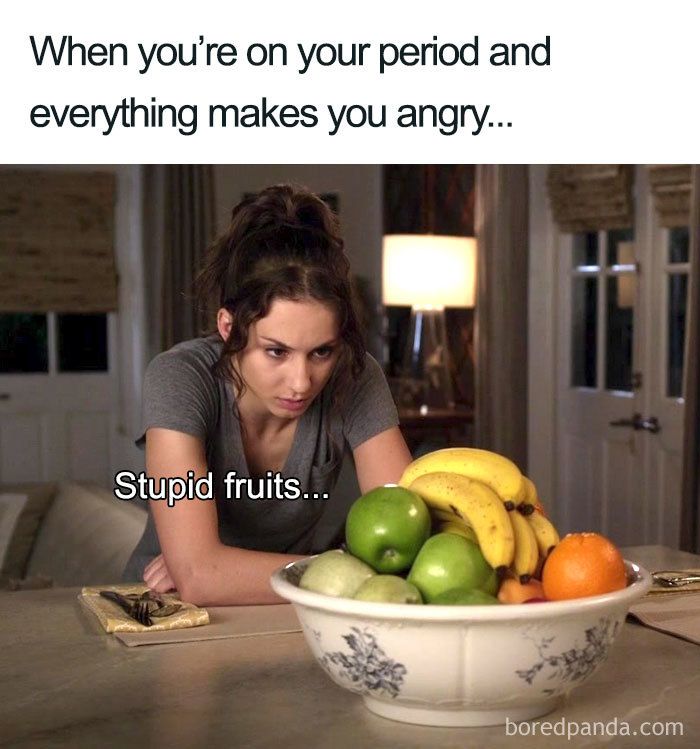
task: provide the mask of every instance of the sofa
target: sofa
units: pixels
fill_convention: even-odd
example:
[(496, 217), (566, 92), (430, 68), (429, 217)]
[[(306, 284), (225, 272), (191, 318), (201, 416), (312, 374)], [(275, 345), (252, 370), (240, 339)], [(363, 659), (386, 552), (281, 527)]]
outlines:
[(129, 556), (142, 534), (147, 518), (147, 511), (143, 502), (122, 501), (114, 497), (110, 490), (93, 484), (69, 482), (0, 485), (0, 496), (6, 519), (11, 516), (12, 526), (8, 533), (9, 522), (0, 523), (7, 537), (0, 539), (0, 550), (2, 587), (11, 590), (51, 586), (62, 587), (118, 583)]

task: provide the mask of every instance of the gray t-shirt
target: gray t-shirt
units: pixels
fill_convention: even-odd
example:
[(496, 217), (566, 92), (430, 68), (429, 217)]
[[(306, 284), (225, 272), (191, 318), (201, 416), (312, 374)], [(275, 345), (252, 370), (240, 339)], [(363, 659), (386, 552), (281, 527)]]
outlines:
[[(250, 476), (246, 461), (239, 422), (234, 413), (234, 385), (212, 374), (212, 366), (219, 358), (222, 342), (218, 334), (181, 343), (155, 357), (147, 368), (143, 396), (143, 433), (135, 443), (143, 449), (146, 441), (145, 431), (151, 427), (166, 428), (199, 437), (204, 441), (208, 470), (212, 473), (220, 540), (224, 544), (248, 549), (303, 554), (321, 551), (315, 544), (315, 534), (332, 498), (332, 491), (341, 468), (344, 450), (353, 449), (372, 437), (399, 424), (398, 414), (382, 370), (376, 360), (367, 353), (364, 371), (355, 383), (344, 411), (329, 417), (330, 437), (324, 426), (324, 419), (331, 414), (328, 388), (324, 390), (300, 417), (289, 454), (281, 472), (282, 478), (298, 478), (301, 491), (310, 494), (329, 493), (329, 499), (227, 499), (223, 480), (227, 473), (235, 470), (237, 478)], [(144, 567), (161, 552), (151, 512), (146, 527), (124, 571), (124, 580), (141, 580)]]

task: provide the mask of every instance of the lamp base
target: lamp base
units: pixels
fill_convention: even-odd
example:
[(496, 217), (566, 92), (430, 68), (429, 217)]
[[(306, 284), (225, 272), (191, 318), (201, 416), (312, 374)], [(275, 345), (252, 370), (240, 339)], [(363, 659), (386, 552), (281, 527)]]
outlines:
[(425, 412), (434, 409), (454, 408), (455, 403), (446, 330), (444, 309), (422, 309), (412, 308), (410, 328), (405, 351), (401, 376), (399, 384), (398, 399), (400, 406), (418, 409)]

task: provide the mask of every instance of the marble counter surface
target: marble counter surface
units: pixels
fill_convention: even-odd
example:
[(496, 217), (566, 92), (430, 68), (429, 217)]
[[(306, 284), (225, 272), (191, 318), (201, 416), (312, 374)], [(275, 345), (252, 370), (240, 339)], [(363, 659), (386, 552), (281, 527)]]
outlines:
[[(324, 747), (355, 749), (359, 747), (571, 747), (610, 745), (617, 747), (700, 747), (700, 647), (628, 621), (604, 666), (587, 683), (573, 692), (558, 711), (514, 729), (503, 726), (484, 728), (430, 728), (393, 722), (369, 713), (359, 698), (335, 686), (314, 661), (300, 633), (128, 648), (104, 633), (77, 601), (77, 588), (0, 594), (0, 745), (18, 747), (215, 747), (295, 748)], [(625, 556), (651, 570), (700, 565), (700, 558), (659, 547), (626, 548)], [(596, 720), (618, 735), (583, 736)], [(667, 732), (661, 736), (642, 737), (642, 729)], [(637, 735), (619, 735), (625, 721)], [(570, 739), (556, 734), (556, 730), (580, 733)], [(541, 735), (549, 723), (551, 736)]]

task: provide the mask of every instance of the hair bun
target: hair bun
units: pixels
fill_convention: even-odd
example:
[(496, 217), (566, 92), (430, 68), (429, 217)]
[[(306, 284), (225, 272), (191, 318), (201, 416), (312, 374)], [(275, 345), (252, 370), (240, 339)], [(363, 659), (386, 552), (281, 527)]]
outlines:
[(327, 206), (323, 203), (319, 206), (316, 202), (321, 202), (319, 198), (314, 198), (313, 202), (305, 202), (300, 205), (297, 210), (297, 218), (300, 223), (305, 226), (320, 229), (324, 229), (324, 215), (327, 210)]
[(291, 184), (277, 184), (247, 196), (232, 210), (229, 230), (214, 243), (197, 283), (200, 299), (211, 298), (221, 304), (238, 287), (260, 270), (291, 263), (306, 266), (322, 267), (338, 278), (346, 279), (349, 272), (349, 262), (345, 254), (337, 217), (327, 204), (307, 188)]

